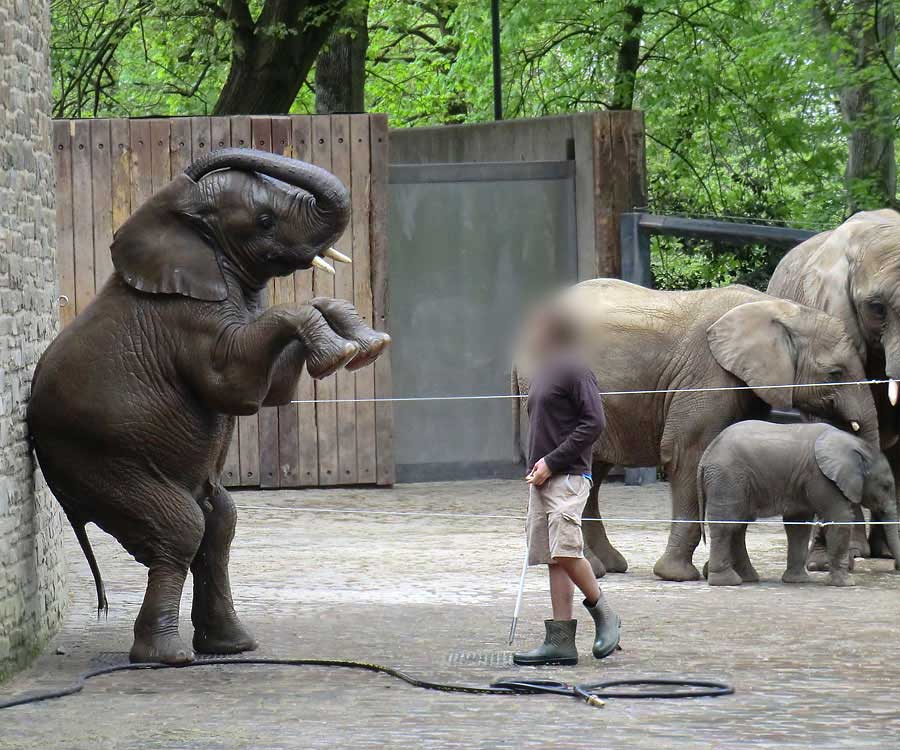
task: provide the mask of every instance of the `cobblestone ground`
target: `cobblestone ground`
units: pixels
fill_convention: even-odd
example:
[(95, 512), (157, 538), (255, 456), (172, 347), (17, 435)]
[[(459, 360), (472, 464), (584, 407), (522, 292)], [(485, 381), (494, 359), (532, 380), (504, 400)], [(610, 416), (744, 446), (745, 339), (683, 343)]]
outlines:
[[(853, 590), (824, 587), (819, 573), (811, 585), (790, 587), (780, 584), (786, 546), (781, 526), (751, 528), (749, 550), (764, 581), (759, 585), (712, 589), (704, 583), (665, 583), (652, 577), (652, 564), (664, 546), (667, 529), (663, 524), (610, 525), (610, 535), (631, 562), (628, 574), (608, 576), (603, 586), (624, 620), (623, 650), (601, 663), (590, 658), (589, 619), (581, 617), (581, 662), (576, 668), (520, 669), (511, 666), (506, 638), (523, 551), (520, 520), (298, 513), (293, 507), (514, 515), (524, 512), (521, 482), (491, 481), (400, 486), (394, 489), (349, 489), (239, 493), (236, 500), (242, 507), (231, 567), (238, 610), (259, 638), (262, 656), (351, 658), (388, 664), (431, 678), (480, 686), (501, 675), (552, 676), (575, 682), (627, 677), (688, 675), (733, 681), (738, 693), (732, 697), (679, 701), (609, 701), (603, 710), (557, 697), (481, 697), (421, 691), (382, 676), (317, 668), (205, 667), (197, 670), (123, 674), (95, 679), (80, 695), (0, 714), (0, 748), (45, 750), (50, 748), (138, 750), (428, 747), (525, 747), (732, 748), (880, 748), (890, 746), (900, 722), (896, 685), (900, 682), (900, 644), (897, 637), (900, 579), (890, 573), (888, 561), (862, 561)], [(72, 599), (63, 631), (34, 667), (0, 689), (2, 695), (66, 684), (83, 670), (124, 659), (143, 589), (144, 572), (107, 537), (91, 529), (111, 603), (109, 619), (96, 620), (90, 574), (73, 540), (68, 543)], [(663, 519), (669, 509), (666, 485), (637, 488), (610, 485), (602, 492), (606, 515)], [(530, 571), (517, 647), (538, 642), (547, 608), (543, 571)], [(189, 593), (185, 594), (182, 629), (189, 636)]]

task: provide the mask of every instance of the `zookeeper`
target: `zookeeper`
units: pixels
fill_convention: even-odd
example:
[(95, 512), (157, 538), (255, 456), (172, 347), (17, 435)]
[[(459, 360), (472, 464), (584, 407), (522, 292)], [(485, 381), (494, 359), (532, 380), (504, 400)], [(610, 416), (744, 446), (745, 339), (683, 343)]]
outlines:
[(595, 622), (596, 630), (592, 651), (595, 658), (605, 658), (618, 647), (621, 621), (603, 596), (591, 567), (583, 555), (582, 516), (592, 483), (591, 466), (592, 447), (604, 430), (605, 420), (597, 379), (577, 351), (575, 331), (561, 315), (545, 310), (533, 330), (538, 358), (536, 370), (530, 384), (527, 408), (529, 420), (528, 463), (532, 467), (526, 478), (529, 488), (527, 534), (529, 565), (548, 565), (552, 619), (545, 621), (546, 637), (543, 644), (530, 651), (514, 654), (514, 663), (521, 665), (575, 665), (579, 656), (575, 641), (577, 621), (573, 616), (573, 597), (575, 586), (583, 593), (585, 606)]

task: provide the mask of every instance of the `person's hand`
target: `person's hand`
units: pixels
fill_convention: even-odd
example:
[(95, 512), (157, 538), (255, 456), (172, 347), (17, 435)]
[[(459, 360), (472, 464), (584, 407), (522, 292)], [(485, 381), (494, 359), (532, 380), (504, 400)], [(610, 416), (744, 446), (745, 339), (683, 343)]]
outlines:
[(535, 463), (530, 472), (525, 478), (528, 483), (538, 487), (542, 485), (551, 477), (552, 473), (543, 458), (542, 458)]

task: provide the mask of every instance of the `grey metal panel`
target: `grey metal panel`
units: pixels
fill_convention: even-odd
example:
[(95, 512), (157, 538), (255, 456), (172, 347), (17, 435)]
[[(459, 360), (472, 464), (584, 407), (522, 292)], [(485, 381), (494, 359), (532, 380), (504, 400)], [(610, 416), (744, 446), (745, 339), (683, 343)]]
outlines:
[[(571, 175), (525, 180), (514, 170), (545, 169), (517, 163), (506, 179), (437, 182), (399, 169), (392, 169), (389, 234), (391, 252), (390, 277), (392, 352), (394, 391), (398, 396), (509, 394), (509, 368), (512, 340), (525, 307), (550, 289), (576, 280), (577, 264), (574, 207), (574, 183)], [(507, 475), (514, 472), (510, 400), (489, 401), (401, 402), (395, 404), (395, 450), (398, 481)], [(416, 167), (452, 177), (446, 165)], [(405, 174), (414, 176), (414, 182), (398, 181)]]
[(398, 184), (454, 182), (481, 182), (485, 181), (500, 182), (527, 180), (549, 180), (571, 178), (575, 173), (575, 161), (539, 161), (537, 162), (492, 162), (470, 163), (451, 163), (424, 165), (416, 164), (391, 164), (390, 169), (389, 182)]

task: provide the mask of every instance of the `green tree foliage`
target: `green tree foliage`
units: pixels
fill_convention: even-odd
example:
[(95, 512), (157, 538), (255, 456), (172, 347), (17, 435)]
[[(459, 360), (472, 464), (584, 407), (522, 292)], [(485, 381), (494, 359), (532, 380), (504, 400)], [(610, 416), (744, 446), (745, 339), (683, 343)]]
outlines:
[[(814, 229), (833, 227), (851, 210), (896, 202), (893, 145), (900, 81), (896, 65), (896, 0), (502, 0), (504, 113), (510, 118), (633, 106), (645, 111), (650, 202), (655, 211), (696, 215), (754, 217)], [(213, 113), (234, 59), (235, 22), (227, 12), (233, 0), (53, 0), (56, 114), (70, 116)], [(489, 0), (369, 0), (366, 108), (388, 113), (395, 127), (488, 120), (492, 114)], [(762, 285), (778, 256), (757, 248), (715, 254), (703, 243), (656, 242), (653, 265), (661, 286), (707, 285), (738, 280)], [(352, 4), (336, 2), (297, 25), (261, 24), (253, 35), (302, 34), (310, 24), (341, 29), (336, 10), (352, 14)], [(313, 75), (298, 84), (292, 111), (314, 112)], [(247, 6), (257, 24), (270, 0), (251, 0)]]

